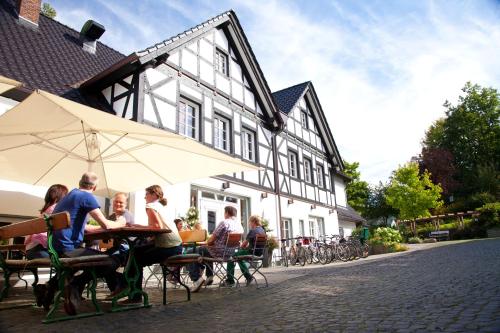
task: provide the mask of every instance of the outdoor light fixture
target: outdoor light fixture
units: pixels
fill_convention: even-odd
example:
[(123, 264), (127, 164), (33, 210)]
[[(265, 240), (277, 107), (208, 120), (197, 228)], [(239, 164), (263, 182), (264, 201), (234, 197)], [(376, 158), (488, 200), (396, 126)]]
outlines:
[(263, 192), (262, 191), (261, 196), (262, 199), (267, 198), (268, 195), (267, 192)]
[(329, 214), (333, 214), (334, 210), (332, 209), (330, 209), (329, 212)]
[(222, 184), (222, 189), (224, 190), (230, 187), (230, 183), (229, 182), (225, 182), (223, 183)]
[(288, 199), (288, 204), (293, 204), (294, 200), (293, 202), (293, 199)]
[(312, 204), (311, 206), (311, 210), (314, 209), (316, 209), (316, 204)]

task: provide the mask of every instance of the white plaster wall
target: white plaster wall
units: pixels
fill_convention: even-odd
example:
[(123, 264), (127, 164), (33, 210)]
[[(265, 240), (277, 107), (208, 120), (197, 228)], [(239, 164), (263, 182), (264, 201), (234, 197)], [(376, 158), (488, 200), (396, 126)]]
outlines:
[(325, 226), (325, 232), (327, 235), (334, 234), (338, 234), (338, 221), (336, 212), (330, 213), (329, 208), (316, 206), (318, 207), (311, 209), (311, 204), (294, 198), (292, 204), (288, 204), (288, 198), (284, 197), (281, 197), (281, 208), (282, 218), (292, 219), (292, 231), (294, 236), (300, 235), (299, 220), (304, 220), (305, 224), (305, 229), (306, 235), (309, 235), (308, 221), (310, 216), (323, 218)]
[(177, 51), (169, 55), (167, 61), (170, 62), (175, 65), (180, 66), (180, 53)]
[(180, 86), (181, 94), (183, 95), (187, 94), (187, 95), (195, 98), (199, 100), (203, 99), (202, 98), (202, 94), (199, 91), (192, 88), (186, 85), (182, 84)]
[(229, 53), (229, 46), (228, 41), (224, 32), (222, 29), (217, 29), (215, 32), (215, 41), (218, 47), (224, 50)]
[(336, 201), (337, 205), (338, 205), (346, 207), (347, 206), (347, 202), (344, 182), (336, 177), (334, 178), (335, 186)]
[(211, 65), (203, 61), (200, 61), (200, 78), (208, 83), (212, 85), (214, 84), (214, 76), (213, 65)]
[(149, 68), (145, 71), (145, 74), (147, 78), (150, 85), (153, 85), (169, 77), (157, 69)]
[(164, 102), (158, 99), (157, 98), (155, 102), (162, 121), (163, 126), (170, 129), (175, 131), (176, 127), (176, 107), (170, 104)]
[(346, 237), (351, 235), (353, 230), (357, 227), (356, 226), (354, 222), (340, 221), (339, 224), (344, 230), (344, 236)]
[(230, 94), (230, 90), (229, 81), (225, 76), (217, 72), (216, 75), (216, 87), (220, 89), (222, 91), (229, 95)]
[(0, 96), (0, 116), (8, 110), (17, 105), (20, 102)]
[(165, 98), (174, 103), (176, 103), (177, 89), (176, 81), (174, 80), (173, 80), (157, 88), (154, 92), (159, 95)]
[(203, 39), (201, 39), (200, 42), (200, 56), (204, 57), (203, 58), (211, 63), (213, 63), (213, 58), (214, 50), (212, 44), (210, 44), (207, 40)]
[(182, 50), (182, 67), (186, 70), (195, 75), (198, 75), (197, 63), (198, 61), (197, 56), (191, 52), (187, 51), (186, 49)]
[(251, 109), (251, 110), (255, 110), (255, 99), (254, 95), (250, 90), (245, 88), (244, 91), (244, 93), (245, 105)]

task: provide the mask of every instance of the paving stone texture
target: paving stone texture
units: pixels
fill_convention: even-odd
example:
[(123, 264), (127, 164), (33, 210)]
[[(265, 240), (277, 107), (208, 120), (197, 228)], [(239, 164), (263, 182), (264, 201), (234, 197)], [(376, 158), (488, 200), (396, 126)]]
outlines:
[[(193, 296), (191, 302), (185, 302), (185, 293), (179, 289), (170, 289), (168, 293), (170, 303), (166, 306), (161, 305), (161, 292), (154, 283), (147, 287), (154, 307), (147, 309), (142, 309), (45, 325), (40, 322), (44, 314), (42, 309), (31, 307), (7, 310), (0, 310), (0, 333), (19, 332), (210, 332), (464, 332), (500, 332), (500, 238), (459, 242), (445, 242), (412, 246), (409, 252), (375, 256), (347, 263), (286, 268), (277, 267), (265, 269), (271, 285), (267, 288), (244, 287), (235, 289), (206, 288)], [(31, 296), (21, 288), (15, 288), (15, 294), (11, 299)], [(105, 293), (104, 287), (98, 297), (103, 297)]]

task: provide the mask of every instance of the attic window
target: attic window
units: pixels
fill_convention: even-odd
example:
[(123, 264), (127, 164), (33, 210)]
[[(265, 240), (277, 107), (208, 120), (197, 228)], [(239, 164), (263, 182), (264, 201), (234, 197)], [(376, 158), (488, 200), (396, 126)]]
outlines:
[(307, 112), (303, 110), (301, 110), (300, 114), (301, 118), (301, 122), (302, 126), (304, 129), (308, 129), (308, 119)]
[(216, 70), (225, 75), (225, 76), (229, 76), (228, 63), (228, 55), (224, 53), (224, 52), (217, 48), (216, 50), (215, 59), (215, 64)]

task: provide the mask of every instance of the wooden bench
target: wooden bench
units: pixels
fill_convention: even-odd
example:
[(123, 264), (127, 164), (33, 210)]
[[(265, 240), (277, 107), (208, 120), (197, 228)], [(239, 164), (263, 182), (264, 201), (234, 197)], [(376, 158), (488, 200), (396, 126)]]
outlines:
[[(94, 270), (96, 267), (109, 266), (114, 263), (108, 255), (97, 255), (68, 258), (59, 257), (52, 244), (53, 235), (53, 231), (68, 228), (71, 222), (68, 212), (61, 212), (53, 215), (12, 224), (6, 226), (0, 227), (0, 240), (8, 240), (15, 237), (20, 237), (38, 233), (47, 232), (50, 258), (28, 260), (24, 259), (11, 259), (5, 258), (0, 252), (0, 266), (4, 273), (4, 286), (1, 293), (0, 301), (7, 296), (10, 288), (10, 277), (12, 273), (17, 272), (22, 269), (34, 269), (44, 267), (50, 267), (54, 269), (58, 287), (53, 300), (53, 304), (50, 308), (43, 322), (46, 323), (103, 314), (97, 302), (95, 289), (96, 283), (96, 278)], [(57, 310), (64, 295), (64, 287), (75, 272), (82, 269), (90, 269), (94, 279), (89, 287), (92, 297), (92, 301), (95, 307), (94, 312), (80, 314), (73, 316), (56, 317)]]
[[(190, 290), (181, 277), (180, 273), (180, 269), (185, 266), (199, 262), (202, 259), (200, 255), (196, 253), (184, 253), (184, 254), (172, 256), (160, 263), (162, 269), (163, 279), (163, 305), (166, 305), (166, 297), (167, 287), (166, 280), (167, 274), (171, 274), (178, 283), (186, 289), (188, 302), (191, 298), (191, 294)], [(206, 230), (184, 230), (179, 232), (179, 234), (183, 242), (183, 246), (188, 249), (190, 248), (195, 249), (197, 245), (205, 243), (207, 235)]]
[(429, 237), (432, 238), (436, 239), (437, 241), (444, 240), (449, 240), (449, 230), (443, 230), (439, 231), (433, 231), (429, 233)]

